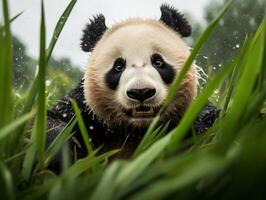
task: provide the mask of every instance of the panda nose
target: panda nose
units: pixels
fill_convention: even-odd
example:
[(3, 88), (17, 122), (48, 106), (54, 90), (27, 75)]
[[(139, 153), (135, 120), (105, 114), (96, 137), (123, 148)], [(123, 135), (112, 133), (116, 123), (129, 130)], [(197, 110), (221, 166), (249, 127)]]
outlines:
[(143, 89), (132, 89), (127, 91), (127, 96), (132, 99), (139, 100), (140, 102), (144, 102), (147, 99), (155, 95), (156, 91), (156, 89), (152, 88), (145, 88)]

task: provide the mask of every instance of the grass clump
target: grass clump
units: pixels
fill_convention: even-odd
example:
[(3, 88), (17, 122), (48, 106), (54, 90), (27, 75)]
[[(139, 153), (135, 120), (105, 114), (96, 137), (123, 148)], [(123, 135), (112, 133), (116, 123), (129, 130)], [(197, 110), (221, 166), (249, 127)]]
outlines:
[[(0, 194), (5, 199), (172, 199), (236, 199), (240, 198), (251, 199), (264, 199), (266, 195), (264, 189), (266, 174), (266, 119), (264, 114), (266, 94), (266, 17), (262, 22), (255, 35), (247, 37), (243, 46), (239, 53), (211, 79), (207, 81), (199, 95), (188, 109), (178, 126), (169, 133), (165, 134), (168, 124), (155, 129), (159, 116), (155, 118), (131, 160), (117, 160), (108, 165), (106, 160), (119, 150), (114, 150), (101, 155), (95, 154), (99, 151), (91, 145), (88, 139), (88, 135), (75, 102), (72, 102), (76, 115), (49, 146), (45, 149), (46, 125), (46, 101), (45, 86), (46, 66), (52, 54), (53, 49), (68, 17), (77, 0), (72, 0), (59, 20), (48, 48), (46, 50), (44, 6), (42, 2), (42, 12), (40, 30), (40, 52), (38, 73), (29, 91), (21, 113), (14, 110), (15, 100), (12, 85), (12, 37), (10, 29), (10, 24), (13, 19), (9, 17), (7, 0), (2, 0), (4, 21), (0, 28), (0, 153)], [(188, 151), (177, 155), (176, 151), (180, 146), (186, 133), (202, 108), (213, 94), (221, 88), (219, 98), (221, 115), (212, 128), (203, 135), (195, 136)], [(194, 59), (231, 4), (231, 0), (216, 18), (207, 28), (198, 41), (181, 73), (174, 83), (165, 102), (164, 108), (169, 103)], [(74, 164), (70, 164), (69, 159), (67, 141), (72, 135), (72, 129), (76, 123), (80, 126), (89, 156), (83, 159), (77, 160)], [(56, 174), (46, 169), (47, 165), (61, 148), (63, 153), (63, 169), (60, 174)], [(33, 123), (33, 130), (28, 130), (27, 125)]]

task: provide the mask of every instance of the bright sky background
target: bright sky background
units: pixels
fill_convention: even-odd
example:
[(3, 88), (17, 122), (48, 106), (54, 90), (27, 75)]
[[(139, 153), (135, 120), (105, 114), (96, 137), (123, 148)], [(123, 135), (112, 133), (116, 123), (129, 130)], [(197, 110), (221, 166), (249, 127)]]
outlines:
[[(204, 13), (204, 8), (210, 0), (132, 0), (78, 0), (60, 37), (55, 48), (53, 55), (58, 58), (63, 57), (70, 57), (74, 64), (75, 64), (85, 68), (88, 58), (88, 54), (81, 51), (80, 46), (80, 39), (84, 26), (93, 15), (100, 13), (105, 14), (107, 25), (111, 25), (124, 19), (131, 17), (156, 18), (156, 19), (160, 17), (160, 10), (159, 8), (162, 3), (167, 3), (173, 5), (183, 13), (187, 13), (197, 20), (203, 20)], [(36, 58), (38, 57), (39, 39), (40, 9), (40, 0), (10, 0), (11, 16), (13, 16), (22, 11), (24, 12), (12, 25), (12, 29), (14, 33), (27, 46), (28, 54)], [(57, 21), (63, 11), (69, 2), (69, 0), (44, 0), (46, 13), (47, 38), (49, 42)]]

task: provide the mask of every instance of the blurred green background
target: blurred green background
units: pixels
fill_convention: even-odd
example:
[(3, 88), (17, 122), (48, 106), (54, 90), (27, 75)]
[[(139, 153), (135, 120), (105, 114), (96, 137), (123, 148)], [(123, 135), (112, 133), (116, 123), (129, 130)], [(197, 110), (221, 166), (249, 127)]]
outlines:
[[(78, 81), (82, 78), (83, 74), (82, 70), (78, 66), (74, 66), (69, 58), (65, 58), (55, 59), (53, 56), (48, 63), (48, 70), (46, 83), (48, 94), (48, 101), (50, 105), (54, 105), (58, 99), (59, 99), (75, 86)], [(23, 95), (27, 90), (33, 81), (35, 77), (36, 70), (38, 63), (38, 61), (28, 55), (26, 47), (18, 38), (14, 36), (13, 39), (14, 50), (13, 54), (14, 76), (14, 81), (13, 79), (14, 86), (18, 95)]]

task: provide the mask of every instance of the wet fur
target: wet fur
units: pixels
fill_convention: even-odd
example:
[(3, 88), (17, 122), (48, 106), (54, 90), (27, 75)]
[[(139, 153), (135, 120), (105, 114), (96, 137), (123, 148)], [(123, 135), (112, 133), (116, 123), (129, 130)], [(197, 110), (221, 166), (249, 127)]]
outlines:
[[(113, 158), (129, 158), (132, 154), (146, 132), (146, 128), (141, 128), (130, 126), (126, 126), (122, 124), (119, 126), (110, 126), (96, 116), (86, 104), (83, 89), (83, 79), (77, 86), (77, 87), (67, 94), (55, 107), (48, 111), (47, 116), (48, 123), (47, 128), (47, 145), (51, 143), (60, 132), (74, 116), (74, 112), (69, 99), (74, 99), (77, 103), (89, 134), (89, 136), (95, 148), (101, 148), (100, 154), (101, 153), (114, 149), (121, 149), (121, 152)], [(219, 114), (219, 110), (210, 103), (204, 107), (204, 108), (199, 115), (192, 128), (199, 134), (204, 132), (212, 125)], [(87, 153), (78, 125), (76, 125), (73, 130), (74, 135), (69, 141), (71, 159), (73, 159), (76, 151), (78, 158), (86, 157)], [(56, 172), (59, 172), (61, 168), (61, 154), (58, 154), (53, 160), (50, 165), (49, 168)], [(183, 111), (178, 110), (172, 119), (169, 127), (169, 131), (178, 124), (182, 116)], [(172, 108), (178, 108), (179, 105), (172, 105)], [(182, 101), (185, 101), (186, 98), (183, 94)]]
[[(92, 53), (84, 78), (73, 91), (69, 93), (52, 109), (48, 111), (47, 116), (48, 122), (47, 145), (51, 143), (58, 134), (74, 116), (74, 112), (71, 105), (70, 98), (74, 99), (77, 103), (89, 134), (89, 136), (95, 148), (101, 147), (101, 152), (105, 152), (114, 149), (121, 148), (121, 152), (115, 157), (126, 158), (130, 157), (141, 140), (146, 131), (150, 121), (131, 121), (121, 110), (122, 104), (119, 102), (116, 90), (109, 89), (104, 80), (104, 76), (110, 68), (114, 59), (121, 54), (115, 49), (111, 48), (121, 41), (109, 41), (110, 38), (124, 28), (131, 27), (142, 30), (148, 29), (153, 30), (150, 34), (159, 39), (161, 35), (168, 39), (158, 48), (154, 50), (161, 53), (165, 56), (164, 57), (174, 68), (176, 75), (178, 75), (190, 53), (189, 48), (183, 41), (181, 37), (188, 37), (191, 33), (191, 27), (183, 16), (177, 10), (170, 6), (164, 5), (161, 8), (162, 15), (160, 21), (154, 20), (132, 19), (119, 23), (108, 29), (105, 24), (105, 19), (103, 15), (98, 15), (86, 25), (83, 34), (81, 46), (84, 51)], [(177, 126), (181, 118), (188, 107), (197, 94), (197, 87), (198, 83), (196, 66), (194, 62), (184, 79), (172, 102), (163, 113), (159, 123), (164, 123), (171, 119), (169, 130)], [(208, 104), (199, 115), (192, 128), (199, 134), (205, 131), (213, 124), (220, 111), (210, 104)], [(86, 149), (77, 124), (72, 131), (75, 133), (69, 142), (71, 157), (74, 158), (74, 152), (77, 152), (77, 157), (81, 158), (87, 155)], [(50, 168), (56, 171), (60, 171), (61, 159), (60, 153), (51, 164)], [(148, 43), (153, 41), (148, 36), (142, 35)], [(167, 91), (171, 85), (165, 85)], [(133, 41), (129, 46), (135, 46)], [(123, 39), (118, 36), (117, 40)], [(148, 54), (149, 52), (142, 51)]]

